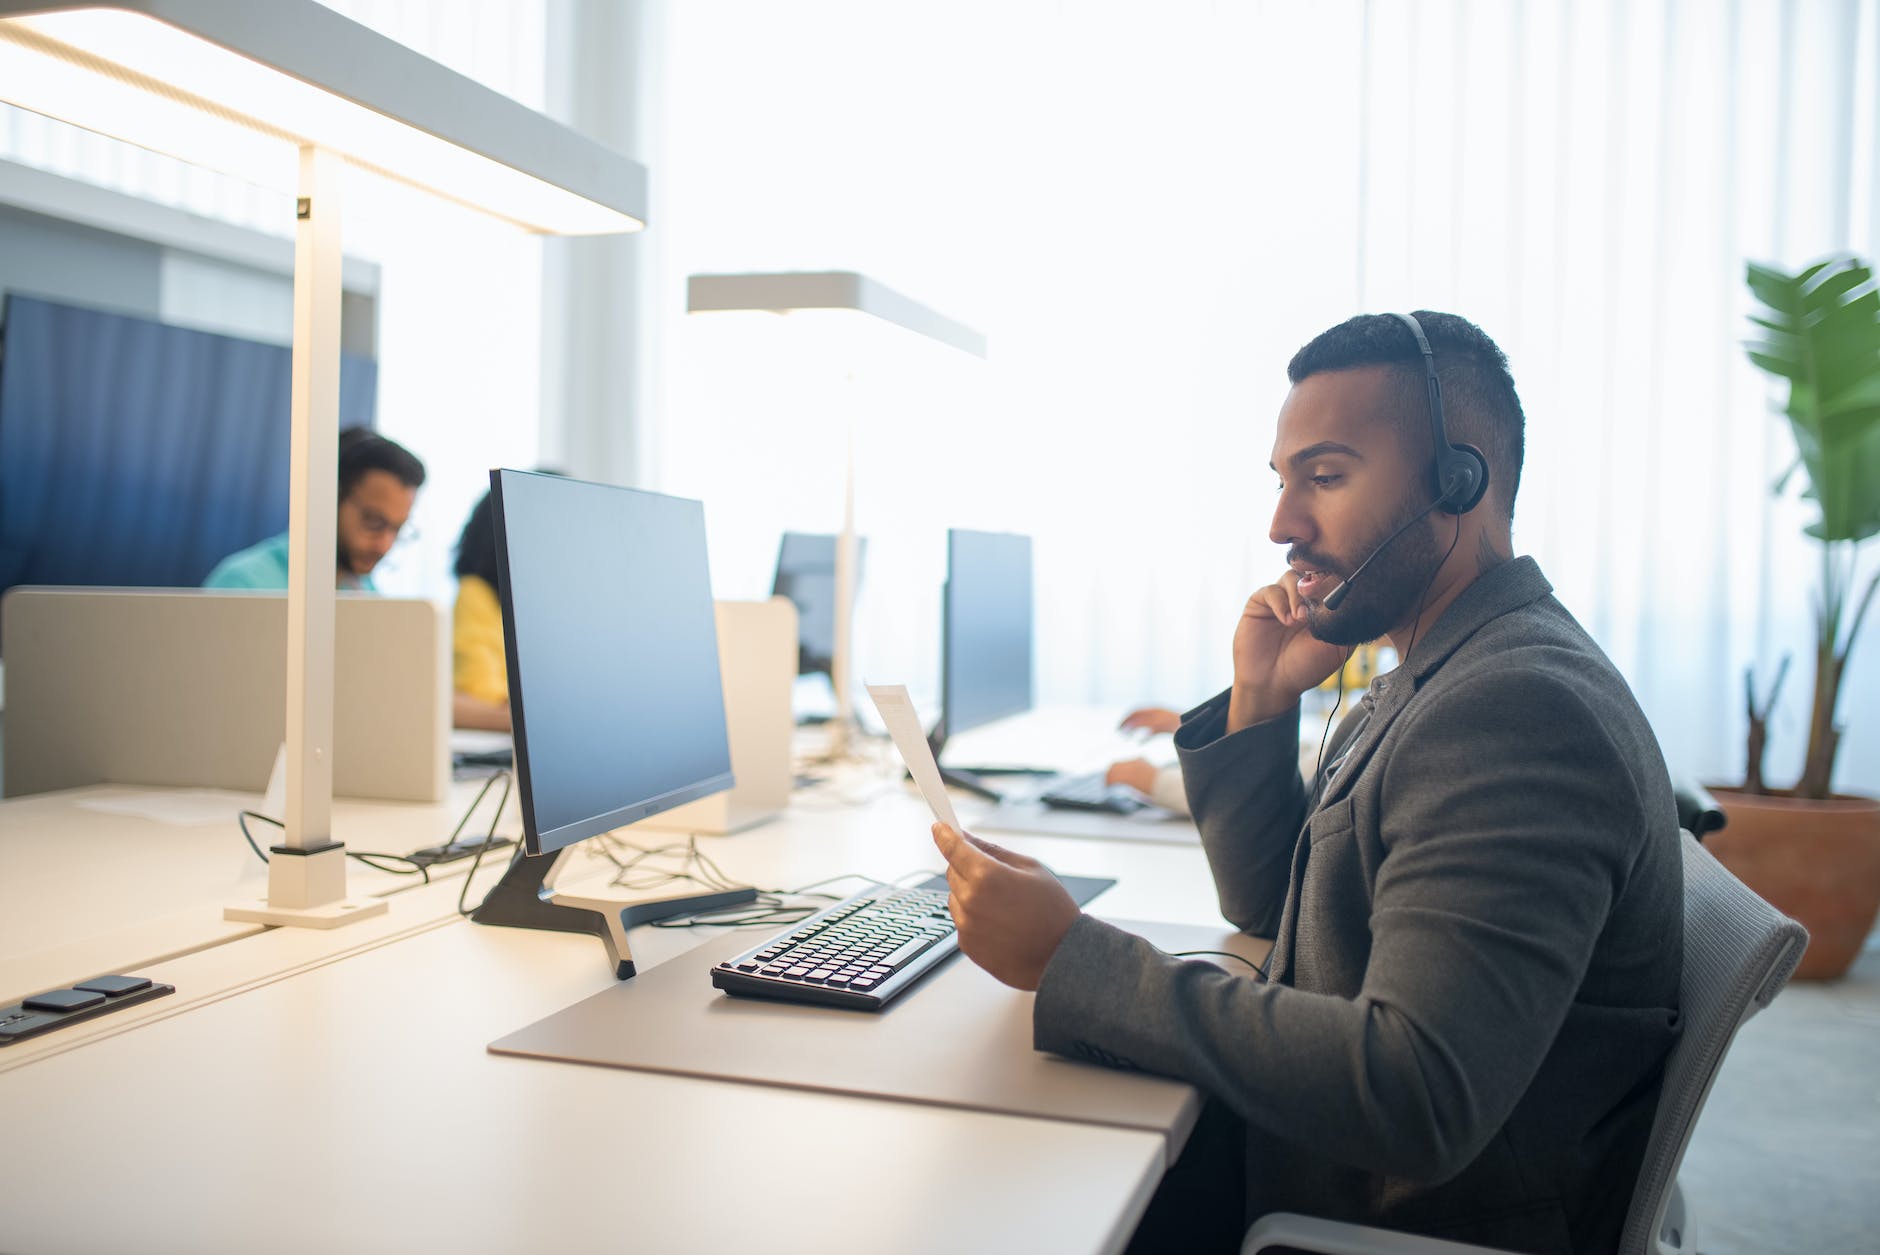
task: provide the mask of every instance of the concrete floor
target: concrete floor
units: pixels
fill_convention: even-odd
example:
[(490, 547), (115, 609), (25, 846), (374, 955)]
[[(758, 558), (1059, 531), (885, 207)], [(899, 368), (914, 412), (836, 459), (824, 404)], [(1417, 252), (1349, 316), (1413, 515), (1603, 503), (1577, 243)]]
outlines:
[(1696, 1250), (1706, 1255), (1880, 1253), (1880, 933), (1876, 933), (1849, 975), (1836, 983), (1791, 983), (1769, 1007), (1741, 1030), (1723, 1065), (1689, 1147), (1680, 1177), (1689, 1206)]

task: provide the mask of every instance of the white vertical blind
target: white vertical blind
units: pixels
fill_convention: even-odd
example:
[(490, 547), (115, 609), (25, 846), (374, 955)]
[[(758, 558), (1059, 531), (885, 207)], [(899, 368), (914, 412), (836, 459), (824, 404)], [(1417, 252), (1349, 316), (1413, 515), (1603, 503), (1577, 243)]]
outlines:
[[(1632, 682), (1676, 766), (1719, 781), (1741, 772), (1742, 668), (1797, 655), (1769, 755), (1776, 779), (1799, 769), (1812, 658), (1808, 599), (1819, 563), (1801, 532), (1809, 508), (1768, 491), (1793, 449), (1765, 378), (1743, 359), (1746, 258), (1793, 266), (1837, 250), (1873, 255), (1880, 237), (1876, 0), (1633, 0), (1109, 5), (973, 2), (931, 8), (828, 1), (783, 7), (730, 0), (671, 9), (668, 271), (861, 269), (990, 334), (994, 359), (957, 410), (923, 374), (874, 373), (865, 418), (862, 529), (872, 535), (860, 625), (863, 672), (931, 686), (941, 534), (947, 524), (1021, 528), (1037, 536), (1041, 699), (1185, 703), (1225, 683), (1232, 622), (1243, 596), (1277, 572), (1267, 455), (1290, 352), (1351, 312), (1428, 307), (1472, 317), (1508, 350), (1530, 421), (1516, 536)], [(676, 330), (660, 472), (666, 485), (707, 499), (721, 589), (761, 594), (778, 529), (832, 526), (838, 447), (818, 417), (830, 403), (785, 338), (689, 321)], [(1880, 648), (1871, 631), (1847, 671), (1840, 786), (1880, 790)]]

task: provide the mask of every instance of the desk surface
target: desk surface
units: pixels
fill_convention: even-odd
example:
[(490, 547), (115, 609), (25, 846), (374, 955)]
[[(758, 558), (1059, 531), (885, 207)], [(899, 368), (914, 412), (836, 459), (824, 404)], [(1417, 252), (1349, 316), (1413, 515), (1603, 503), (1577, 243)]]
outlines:
[[(386, 917), (326, 933), (274, 929), (133, 968), (177, 986), (178, 994), (0, 1052), (0, 1109), (8, 1112), (8, 1148), (0, 1157), (0, 1233), (8, 1250), (514, 1250), (538, 1247), (722, 1250), (745, 1244), (768, 1250), (1116, 1250), (1126, 1238), (1173, 1150), (1157, 1133), (494, 1056), (487, 1043), (608, 986), (612, 978), (594, 937), (481, 927), (457, 920), (455, 882), (394, 894)], [(888, 879), (939, 866), (920, 801), (897, 782), (877, 782), (866, 805), (808, 793), (776, 824), (700, 843), (731, 877), (785, 889), (847, 872)], [(1001, 838), (1069, 873), (1115, 875), (1120, 883), (1098, 902), (1106, 915), (1217, 923), (1214, 893), (1198, 848), (1054, 838)], [(636, 929), (634, 957), (648, 967), (700, 942), (697, 931)], [(393, 815), (346, 838), (366, 848), (406, 848), (435, 839), (429, 829), (400, 846)], [(0, 807), (0, 859), (31, 830), (30, 799)], [(69, 850), (73, 880), (106, 876), (81, 846)], [(225, 877), (239, 871), (239, 839), (210, 858)], [(219, 908), (219, 887), (191, 886), (204, 911)], [(316, 1189), (318, 1201), (287, 1201), (283, 1189)], [(612, 870), (588, 853), (585, 869)]]
[[(0, 1109), (8, 1113), (3, 1240), (10, 1251), (372, 1251), (675, 1250), (1093, 1251), (1118, 1248), (1163, 1169), (1163, 1138), (1154, 1134), (508, 1058), (487, 1054), (485, 1042), (595, 990), (601, 967), (593, 938), (450, 923), (0, 1075)], [(190, 959), (166, 976), (186, 983)]]
[[(0, 883), (9, 886), (6, 911), (0, 913), (0, 1001), (99, 974), (260, 934), (263, 926), (223, 920), (222, 907), (266, 893), (267, 871), (242, 838), (234, 817), (239, 808), (259, 809), (261, 796), (220, 791), (101, 785), (0, 801)], [(455, 782), (448, 803), (437, 805), (335, 800), (333, 833), (353, 849), (401, 853), (445, 840), (482, 781)], [(387, 896), (414, 888), (420, 879), (383, 872), (349, 860), (348, 887), (353, 894)], [(433, 878), (459, 878), (467, 863), (432, 869)], [(262, 847), (274, 833), (264, 825), (250, 825)]]

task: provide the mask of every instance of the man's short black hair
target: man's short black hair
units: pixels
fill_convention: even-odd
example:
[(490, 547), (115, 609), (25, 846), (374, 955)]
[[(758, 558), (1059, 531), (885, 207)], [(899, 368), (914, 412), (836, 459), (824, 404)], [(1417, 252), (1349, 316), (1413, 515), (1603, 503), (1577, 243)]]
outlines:
[(350, 426), (340, 432), (338, 438), (338, 499), (344, 502), (367, 471), (380, 470), (392, 474), (407, 487), (415, 490), (423, 485), (426, 475), (422, 462), (401, 445), (362, 426)]
[[(1478, 326), (1456, 315), (1418, 309), (1413, 313), (1432, 349), (1441, 384), (1446, 432), (1450, 442), (1472, 444), (1481, 450), (1489, 467), (1489, 493), (1504, 502), (1511, 516), (1524, 458), (1524, 414), (1503, 352)], [(1433, 453), (1422, 355), (1411, 330), (1392, 315), (1358, 315), (1318, 335), (1295, 354), (1288, 366), (1288, 378), (1295, 385), (1312, 375), (1372, 365), (1392, 365), (1398, 379), (1407, 448), (1427, 462)]]

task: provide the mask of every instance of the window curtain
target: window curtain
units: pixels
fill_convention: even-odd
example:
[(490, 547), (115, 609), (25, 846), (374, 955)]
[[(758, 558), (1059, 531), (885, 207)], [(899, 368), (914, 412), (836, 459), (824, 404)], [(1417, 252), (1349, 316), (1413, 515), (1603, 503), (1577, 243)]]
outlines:
[[(1292, 3), (796, 5), (730, 1), (670, 8), (665, 186), (674, 353), (658, 442), (661, 487), (706, 499), (720, 594), (763, 595), (781, 530), (831, 530), (839, 519), (844, 449), (854, 433), (858, 523), (871, 545), (857, 628), (860, 673), (934, 694), (944, 527), (1008, 528), (1036, 537), (1038, 700), (1183, 705), (1227, 683), (1231, 631), (1242, 600), (1280, 571), (1283, 552), (1267, 540), (1274, 481), (1266, 466), (1290, 354), (1352, 312), (1432, 307), (1473, 318), (1507, 350), (1527, 414), (1527, 458), (1514, 535), (1631, 682), (1676, 768), (1723, 782), (1742, 772), (1744, 669), (1765, 688), (1785, 653), (1796, 665), (1771, 730), (1770, 778), (1799, 771), (1812, 667), (1810, 506), (1771, 487), (1794, 454), (1776, 389), (1744, 359), (1747, 259), (1793, 267), (1837, 251), (1873, 256), (1880, 233), (1880, 17), (1875, 0)], [(858, 269), (989, 335), (992, 357), (977, 370), (931, 355), (819, 340), (787, 319), (681, 315), (685, 273)], [(1879, 631), (1870, 631), (1846, 672), (1839, 788), (1880, 791)]]

